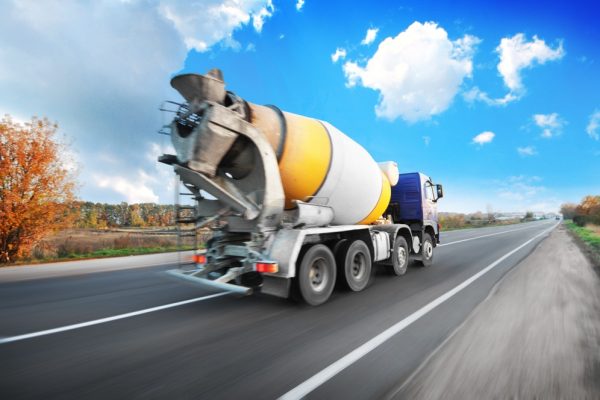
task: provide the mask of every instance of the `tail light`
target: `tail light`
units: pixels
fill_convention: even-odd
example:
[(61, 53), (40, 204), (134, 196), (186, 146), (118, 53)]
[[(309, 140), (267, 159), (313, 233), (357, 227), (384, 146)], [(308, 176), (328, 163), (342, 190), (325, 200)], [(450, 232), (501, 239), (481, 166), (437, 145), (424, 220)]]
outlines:
[(206, 255), (204, 254), (196, 254), (192, 256), (192, 258), (193, 262), (197, 264), (206, 264)]
[(274, 262), (258, 262), (256, 263), (255, 264), (255, 268), (256, 272), (263, 273), (277, 273), (278, 271), (278, 264)]

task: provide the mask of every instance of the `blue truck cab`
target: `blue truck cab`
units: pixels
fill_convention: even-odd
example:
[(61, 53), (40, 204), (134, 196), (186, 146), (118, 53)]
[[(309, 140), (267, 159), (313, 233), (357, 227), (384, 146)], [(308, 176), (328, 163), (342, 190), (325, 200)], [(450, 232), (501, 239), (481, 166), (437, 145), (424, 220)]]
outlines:
[(440, 241), (439, 234), (440, 228), (437, 209), (437, 201), (443, 197), (443, 189), (441, 184), (434, 184), (430, 178), (422, 173), (415, 172), (400, 174), (398, 183), (391, 188), (391, 200), (386, 214), (391, 217), (394, 223), (408, 224), (421, 243), (425, 243), (428, 235), (431, 240), (434, 248)]

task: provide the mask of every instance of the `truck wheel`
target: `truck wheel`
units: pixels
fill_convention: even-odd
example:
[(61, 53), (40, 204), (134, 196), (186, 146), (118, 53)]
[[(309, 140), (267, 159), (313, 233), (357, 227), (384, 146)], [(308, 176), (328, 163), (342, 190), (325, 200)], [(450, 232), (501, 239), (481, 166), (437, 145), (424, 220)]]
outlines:
[(431, 266), (433, 262), (433, 249), (434, 249), (432, 237), (427, 233), (423, 233), (423, 241), (421, 245), (420, 253), (421, 259), (416, 261), (420, 264), (425, 267)]
[(344, 243), (339, 250), (337, 262), (339, 268), (342, 275), (344, 285), (353, 291), (357, 292), (362, 290), (368, 285), (371, 275), (372, 265), (370, 253), (369, 249), (362, 239)]
[(400, 235), (398, 235), (395, 240), (391, 255), (393, 271), (395, 275), (400, 276), (404, 275), (406, 273), (409, 262), (409, 254), (408, 245), (404, 237)]
[(298, 283), (301, 295), (305, 302), (314, 306), (322, 304), (328, 300), (332, 292), (335, 285), (336, 275), (335, 260), (331, 251), (328, 247), (322, 244), (316, 244), (309, 248), (302, 258), (298, 273)]

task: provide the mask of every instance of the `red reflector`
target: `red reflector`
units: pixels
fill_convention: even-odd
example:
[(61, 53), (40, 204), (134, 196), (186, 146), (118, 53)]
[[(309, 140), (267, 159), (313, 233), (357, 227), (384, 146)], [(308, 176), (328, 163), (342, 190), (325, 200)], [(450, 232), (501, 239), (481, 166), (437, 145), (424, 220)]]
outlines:
[(205, 264), (206, 262), (206, 255), (204, 254), (196, 254), (192, 256), (192, 260), (197, 264)]
[(256, 272), (265, 273), (277, 273), (278, 271), (278, 264), (276, 263), (257, 263), (256, 262), (255, 267)]

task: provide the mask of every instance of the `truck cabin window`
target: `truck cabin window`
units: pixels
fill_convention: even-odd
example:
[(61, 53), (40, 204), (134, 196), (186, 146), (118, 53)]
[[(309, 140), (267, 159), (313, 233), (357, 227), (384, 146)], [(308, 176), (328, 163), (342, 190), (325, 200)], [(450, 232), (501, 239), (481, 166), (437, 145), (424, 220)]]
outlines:
[(437, 198), (435, 189), (432, 183), (430, 182), (426, 182), (424, 186), (424, 190), (426, 199), (433, 201), (437, 201)]

